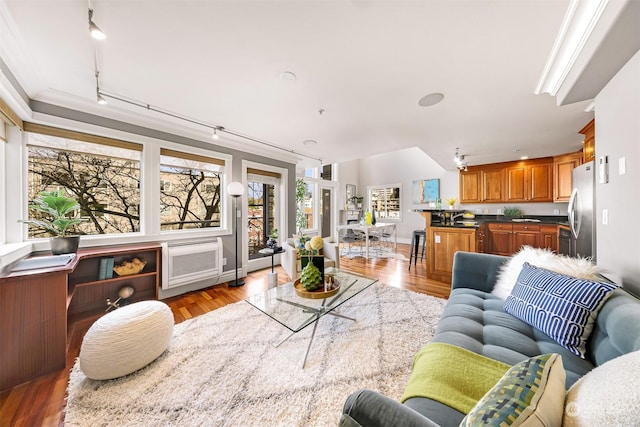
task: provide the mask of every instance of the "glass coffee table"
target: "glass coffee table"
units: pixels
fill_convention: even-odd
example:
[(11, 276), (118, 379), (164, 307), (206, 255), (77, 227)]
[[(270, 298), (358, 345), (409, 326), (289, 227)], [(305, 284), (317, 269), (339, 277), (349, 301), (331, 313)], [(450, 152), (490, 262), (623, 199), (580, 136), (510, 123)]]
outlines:
[(325, 275), (332, 275), (340, 286), (338, 290), (334, 295), (324, 298), (309, 298), (301, 296), (297, 293), (293, 282), (289, 282), (248, 298), (247, 302), (291, 331), (287, 337), (275, 346), (278, 347), (290, 338), (296, 333), (313, 323), (313, 329), (301, 368), (306, 366), (307, 359), (314, 338), (319, 320), (326, 315), (330, 315), (354, 321), (357, 319), (345, 316), (335, 311), (340, 306), (378, 281), (377, 279), (369, 278), (333, 268), (325, 270)]

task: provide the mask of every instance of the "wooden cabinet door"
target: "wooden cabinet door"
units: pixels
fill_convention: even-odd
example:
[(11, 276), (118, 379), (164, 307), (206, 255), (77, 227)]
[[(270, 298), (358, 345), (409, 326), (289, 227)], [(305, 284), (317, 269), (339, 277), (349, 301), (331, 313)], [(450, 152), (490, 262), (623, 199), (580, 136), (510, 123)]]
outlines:
[(544, 225), (540, 227), (540, 239), (539, 243), (541, 248), (547, 248), (552, 250), (557, 253), (558, 251), (558, 226)]
[(488, 232), (488, 248), (490, 253), (508, 256), (512, 254), (512, 224), (492, 223), (487, 226)]
[(554, 202), (568, 202), (573, 188), (572, 185), (572, 173), (573, 169), (581, 164), (582, 156), (582, 152), (577, 152), (572, 154), (554, 157), (554, 170), (553, 174), (554, 178)]
[(583, 146), (583, 163), (593, 160), (595, 160), (595, 123), (594, 118), (582, 129), (578, 132), (585, 136)]
[(523, 202), (527, 201), (528, 194), (527, 187), (527, 167), (523, 165), (511, 167), (505, 169), (506, 191), (506, 201), (513, 202)]
[(460, 203), (477, 203), (481, 202), (482, 193), (481, 190), (481, 171), (462, 171), (460, 174)]
[(446, 229), (442, 227), (430, 227), (428, 274), (429, 278), (446, 282), (451, 280), (454, 253), (458, 251), (475, 252), (475, 229), (454, 228)]
[(506, 200), (510, 202), (551, 202), (553, 199), (553, 167), (552, 163), (528, 164), (523, 163), (516, 166), (505, 168), (506, 180)]
[(504, 172), (501, 168), (497, 170), (487, 170), (483, 171), (482, 178), (483, 184), (482, 188), (483, 192), (483, 196), (482, 201), (490, 203), (503, 201), (503, 190)]
[(511, 253), (517, 252), (523, 247), (521, 246), (527, 245), (535, 248), (540, 247), (539, 240), (540, 226), (538, 225), (513, 224), (512, 244)]
[(527, 171), (528, 185), (527, 189), (529, 192), (527, 200), (530, 202), (549, 202), (553, 201), (553, 165), (551, 163), (529, 166)]

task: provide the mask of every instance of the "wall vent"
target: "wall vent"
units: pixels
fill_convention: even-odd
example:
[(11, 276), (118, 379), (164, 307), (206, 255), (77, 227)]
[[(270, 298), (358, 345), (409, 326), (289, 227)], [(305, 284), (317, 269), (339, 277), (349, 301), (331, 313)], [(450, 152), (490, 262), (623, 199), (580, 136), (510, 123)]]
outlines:
[(212, 241), (182, 242), (170, 242), (162, 244), (162, 256), (163, 260), (162, 267), (162, 289), (172, 289), (180, 286), (184, 286), (198, 281), (211, 279), (212, 283), (216, 283), (222, 273), (222, 242), (220, 237)]

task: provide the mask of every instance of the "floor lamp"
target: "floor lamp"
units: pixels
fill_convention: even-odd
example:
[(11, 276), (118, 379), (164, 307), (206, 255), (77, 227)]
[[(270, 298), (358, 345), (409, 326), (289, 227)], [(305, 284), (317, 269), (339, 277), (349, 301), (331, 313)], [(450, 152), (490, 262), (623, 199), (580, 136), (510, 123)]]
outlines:
[(244, 279), (239, 279), (238, 276), (238, 211), (237, 202), (238, 198), (244, 194), (244, 187), (242, 183), (238, 182), (233, 182), (228, 185), (227, 189), (229, 194), (233, 197), (234, 201), (234, 222), (235, 244), (235, 281), (229, 282), (228, 286), (233, 287), (238, 287), (244, 285), (245, 283)]

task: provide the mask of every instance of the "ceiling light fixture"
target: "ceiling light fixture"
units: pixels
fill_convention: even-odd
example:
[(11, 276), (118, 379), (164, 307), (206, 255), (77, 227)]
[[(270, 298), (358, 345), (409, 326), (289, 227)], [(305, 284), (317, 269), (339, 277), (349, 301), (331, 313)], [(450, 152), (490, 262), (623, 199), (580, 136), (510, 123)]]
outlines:
[(464, 161), (465, 157), (465, 155), (463, 155), (459, 154), (459, 148), (456, 148), (456, 150), (454, 160), (458, 169), (458, 170), (462, 170), (466, 171), (468, 170), (468, 166), (467, 162)]
[(287, 71), (280, 73), (280, 79), (284, 81), (294, 81), (296, 80), (296, 76), (293, 72)]
[(224, 127), (218, 126), (216, 126), (215, 128), (214, 126), (213, 139), (218, 140), (219, 138), (218, 130), (219, 131), (224, 131)]
[(317, 145), (317, 141), (313, 140), (304, 140), (303, 143), (303, 145), (308, 146), (313, 146)]
[(93, 9), (89, 8), (88, 12), (89, 22), (89, 31), (91, 36), (95, 39), (99, 40), (103, 40), (106, 38), (106, 34), (95, 24), (92, 18), (93, 18)]
[(439, 103), (444, 99), (444, 95), (441, 93), (432, 93), (422, 97), (418, 102), (418, 105), (425, 107), (433, 106)]
[(105, 105), (108, 103), (106, 99), (101, 95), (99, 84), (99, 72), (96, 67), (95, 73), (96, 85), (96, 99), (99, 105)]

